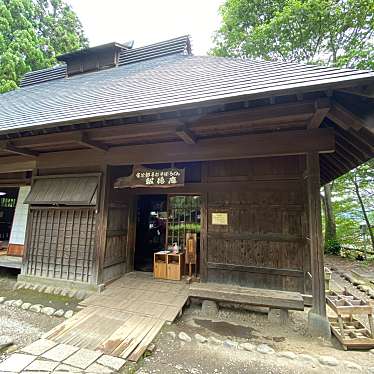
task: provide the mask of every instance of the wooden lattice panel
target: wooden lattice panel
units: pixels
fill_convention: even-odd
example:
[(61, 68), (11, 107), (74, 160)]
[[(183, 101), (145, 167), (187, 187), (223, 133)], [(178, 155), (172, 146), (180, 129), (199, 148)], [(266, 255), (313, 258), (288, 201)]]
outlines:
[(92, 278), (92, 268), (95, 243), (95, 214), (94, 209), (85, 207), (72, 207), (68, 208), (31, 208), (29, 221), (27, 247), (26, 274), (29, 275), (85, 282), (90, 282)]

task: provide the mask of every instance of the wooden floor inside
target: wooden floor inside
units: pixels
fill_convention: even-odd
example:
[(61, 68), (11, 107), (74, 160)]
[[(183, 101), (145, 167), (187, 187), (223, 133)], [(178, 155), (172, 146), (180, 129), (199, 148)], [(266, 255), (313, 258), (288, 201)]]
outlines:
[(17, 269), (21, 269), (22, 265), (22, 257), (10, 256), (5, 253), (7, 252), (2, 252), (4, 253), (0, 253), (0, 267), (10, 268)]
[(92, 295), (81, 303), (85, 308), (70, 319), (64, 322), (43, 336), (44, 338), (57, 342), (94, 350), (99, 350), (106, 354), (125, 358), (131, 361), (137, 361), (142, 355), (166, 322), (173, 322), (180, 312), (188, 299), (189, 291), (188, 285), (183, 282), (160, 280), (155, 280), (151, 273), (134, 272), (126, 275), (111, 284), (100, 294)]

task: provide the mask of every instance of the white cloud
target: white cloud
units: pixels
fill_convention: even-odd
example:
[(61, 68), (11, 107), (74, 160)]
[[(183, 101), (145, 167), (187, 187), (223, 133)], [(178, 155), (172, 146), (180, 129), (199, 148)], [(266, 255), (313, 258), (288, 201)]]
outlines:
[(130, 40), (135, 40), (134, 47), (152, 43), (187, 34), (192, 35), (193, 51), (196, 55), (206, 54), (212, 46), (212, 34), (219, 27), (220, 19), (218, 12), (219, 5), (223, 3), (223, 0), (116, 0), (67, 0), (78, 15), (82, 23), (91, 46), (102, 44), (114, 41), (119, 42)]

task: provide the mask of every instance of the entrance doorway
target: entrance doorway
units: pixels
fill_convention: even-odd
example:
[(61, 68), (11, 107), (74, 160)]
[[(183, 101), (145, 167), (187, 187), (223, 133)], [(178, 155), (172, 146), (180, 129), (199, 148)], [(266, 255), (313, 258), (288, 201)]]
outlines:
[(135, 245), (134, 266), (135, 270), (153, 272), (154, 253), (166, 250), (172, 252), (177, 248), (180, 252), (185, 252), (185, 260), (188, 268), (193, 270), (193, 274), (198, 274), (200, 247), (201, 211), (201, 200), (199, 195), (168, 195), (143, 195), (138, 197), (137, 207), (136, 241)]
[(17, 200), (18, 192), (18, 188), (0, 188), (0, 251), (2, 250), (6, 251), (8, 247), (10, 236), (15, 210)]
[(136, 237), (136, 241), (134, 261), (134, 270), (153, 272), (153, 261), (154, 253), (164, 249), (166, 242), (167, 203), (167, 195), (146, 195), (138, 197), (137, 212)]

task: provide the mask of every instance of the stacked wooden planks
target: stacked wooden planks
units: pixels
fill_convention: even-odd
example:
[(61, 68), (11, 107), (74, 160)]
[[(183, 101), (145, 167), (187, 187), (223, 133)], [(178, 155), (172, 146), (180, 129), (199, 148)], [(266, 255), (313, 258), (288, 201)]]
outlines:
[(91, 296), (81, 303), (85, 308), (70, 319), (64, 322), (46, 334), (44, 338), (52, 340), (58, 343), (62, 343), (93, 350), (98, 350), (106, 354), (124, 358), (136, 362), (143, 354), (164, 325), (173, 321), (181, 311), (188, 298), (188, 286), (180, 282), (156, 281), (152, 276), (139, 273), (131, 273), (114, 282), (101, 294)]

